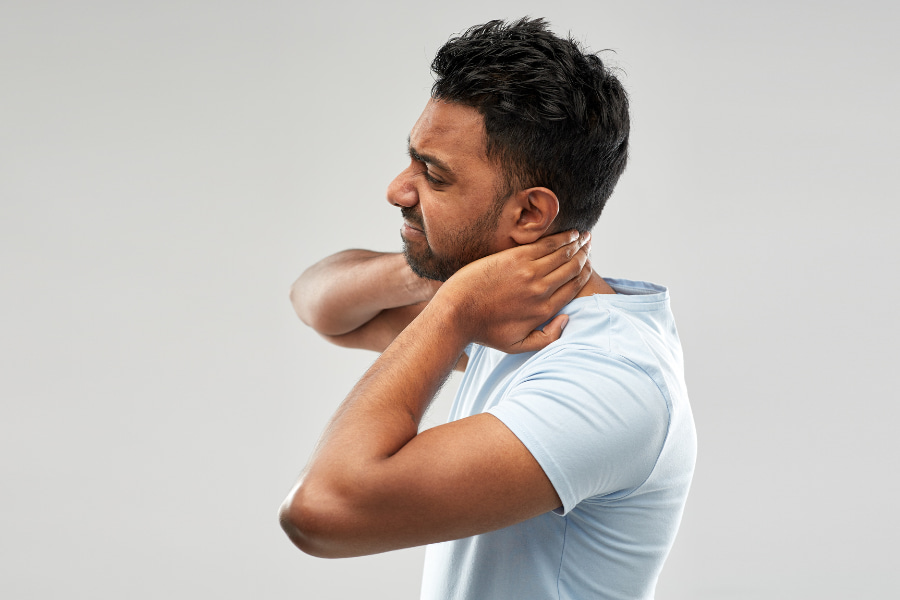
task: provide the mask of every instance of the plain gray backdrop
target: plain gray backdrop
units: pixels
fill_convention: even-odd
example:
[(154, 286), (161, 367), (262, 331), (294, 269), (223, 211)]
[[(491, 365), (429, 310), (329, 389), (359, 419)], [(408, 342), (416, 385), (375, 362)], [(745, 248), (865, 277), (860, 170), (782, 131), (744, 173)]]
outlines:
[[(898, 473), (897, 314), (900, 57), (895, 30), (900, 11), (893, 2), (562, 2), (463, 0), (451, 3), (246, 1), (62, 2), (1, 0), (0, 5), (0, 470), (0, 596), (11, 599), (290, 598), (417, 598), (423, 550), (336, 561), (309, 558), (293, 548), (277, 526), (276, 510), (306, 460), (326, 420), (375, 355), (330, 347), (297, 321), (286, 298), (290, 283), (312, 262), (346, 247), (399, 250), (399, 213), (384, 201), (384, 187), (405, 166), (405, 138), (429, 96), (431, 57), (451, 34), (493, 18), (546, 16), (557, 33), (570, 33), (620, 69), (633, 106), (632, 160), (594, 234), (593, 265), (604, 275), (651, 280), (669, 286), (686, 356), (686, 373), (700, 439), (697, 469), (682, 528), (657, 589), (659, 600), (897, 598)], [(452, 382), (429, 417), (431, 425), (444, 419)]]

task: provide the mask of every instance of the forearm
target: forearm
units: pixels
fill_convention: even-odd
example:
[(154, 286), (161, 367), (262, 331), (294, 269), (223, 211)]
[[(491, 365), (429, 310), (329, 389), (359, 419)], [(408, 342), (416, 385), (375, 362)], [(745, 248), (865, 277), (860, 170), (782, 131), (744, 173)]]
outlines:
[(402, 472), (407, 477), (416, 478), (413, 468), (429, 468), (420, 464), (397, 469), (392, 463), (407, 460), (397, 454), (417, 436), (419, 423), (425, 411), (462, 353), (468, 337), (458, 326), (452, 306), (434, 301), (395, 340), (364, 375), (338, 409), (328, 426), (301, 480), (282, 508), (282, 523), (293, 542), (306, 552), (321, 556), (348, 556), (373, 553), (429, 541), (415, 538), (422, 533), (401, 531), (405, 525), (392, 520), (391, 516), (415, 511), (415, 499), (403, 493), (405, 487), (393, 473)]
[(462, 353), (470, 337), (457, 315), (454, 305), (441, 299), (433, 302), (398, 336), (353, 388), (336, 412), (322, 445), (330, 443), (339, 448), (338, 457), (357, 453), (362, 457), (386, 458), (393, 455), (416, 435), (421, 420), (430, 403), (441, 387)]
[(417, 277), (410, 269), (401, 253), (381, 253), (364, 250), (347, 250), (326, 258), (306, 270), (291, 287), (291, 300), (297, 314), (302, 321), (323, 335), (338, 336), (354, 330), (372, 319), (385, 309), (411, 305), (430, 299), (437, 284)]

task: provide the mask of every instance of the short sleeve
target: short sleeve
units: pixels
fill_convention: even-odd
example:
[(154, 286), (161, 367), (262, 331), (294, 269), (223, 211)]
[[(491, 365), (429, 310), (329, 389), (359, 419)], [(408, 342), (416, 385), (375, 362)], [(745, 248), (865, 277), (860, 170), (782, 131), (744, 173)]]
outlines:
[(567, 513), (585, 498), (625, 495), (645, 481), (654, 467), (664, 442), (669, 422), (669, 411), (665, 397), (650, 376), (630, 361), (592, 349), (565, 347), (523, 369), (501, 399), (487, 411), (503, 422), (523, 443), (542, 467), (563, 502), (562, 514)]

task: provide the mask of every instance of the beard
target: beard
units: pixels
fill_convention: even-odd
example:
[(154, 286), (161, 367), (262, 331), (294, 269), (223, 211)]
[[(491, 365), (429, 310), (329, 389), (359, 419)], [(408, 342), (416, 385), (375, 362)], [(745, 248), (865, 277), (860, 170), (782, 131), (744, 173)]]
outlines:
[(414, 273), (422, 278), (444, 282), (461, 268), (474, 261), (494, 253), (492, 241), (501, 214), (502, 204), (496, 201), (491, 209), (467, 229), (445, 233), (446, 246), (452, 248), (451, 252), (435, 253), (428, 241), (428, 233), (425, 229), (421, 214), (408, 207), (402, 207), (401, 212), (404, 219), (424, 232), (425, 236), (421, 244), (411, 243), (403, 238), (403, 251), (407, 262)]

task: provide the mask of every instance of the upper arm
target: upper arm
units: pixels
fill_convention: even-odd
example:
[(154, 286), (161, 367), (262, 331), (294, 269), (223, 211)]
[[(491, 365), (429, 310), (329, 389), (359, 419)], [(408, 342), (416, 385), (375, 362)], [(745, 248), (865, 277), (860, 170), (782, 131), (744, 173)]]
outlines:
[[(461, 538), (505, 527), (561, 507), (565, 513), (585, 498), (626, 490), (641, 484), (652, 470), (669, 426), (667, 403), (652, 379), (641, 370), (619, 360), (589, 352), (558, 352), (554, 360), (542, 361), (538, 371), (526, 373), (491, 410), (421, 432), (391, 456), (358, 465), (336, 477), (309, 472), (311, 485), (301, 488), (286, 510), (303, 524), (291, 537), (305, 551), (326, 556), (349, 556)], [(566, 368), (554, 369), (553, 363), (566, 364)]]
[(309, 485), (300, 484), (283, 508), (282, 519), (291, 538), (303, 551), (322, 556), (353, 556), (465, 537), (505, 527), (557, 508), (561, 501), (541, 467), (520, 440), (500, 420), (485, 412), (430, 429), (416, 436), (397, 453), (342, 478), (316, 478), (314, 473), (308, 473)]

